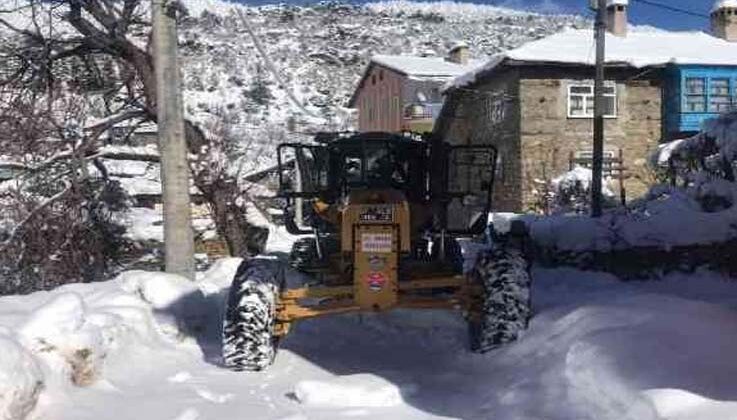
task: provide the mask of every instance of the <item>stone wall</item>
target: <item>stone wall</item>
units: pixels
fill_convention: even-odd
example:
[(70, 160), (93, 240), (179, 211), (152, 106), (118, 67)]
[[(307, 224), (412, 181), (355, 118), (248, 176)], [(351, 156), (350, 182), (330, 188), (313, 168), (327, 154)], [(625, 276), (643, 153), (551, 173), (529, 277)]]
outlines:
[[(536, 197), (532, 191), (541, 184), (534, 182), (553, 178), (568, 170), (570, 153), (592, 150), (593, 118), (568, 118), (568, 86), (573, 83), (594, 82), (586, 77), (565, 77), (561, 74), (527, 74), (520, 81), (522, 166), (523, 206), (520, 210), (530, 210), (535, 207)], [(625, 167), (631, 177), (625, 183), (628, 200), (646, 193), (649, 180), (647, 158), (657, 147), (662, 136), (662, 121), (661, 86), (657, 80), (632, 80), (616, 78), (617, 96), (617, 117), (605, 120), (605, 149), (616, 153), (622, 148)]]
[[(493, 144), (499, 149), (500, 157), (494, 196), (494, 210), (518, 212), (541, 210), (535, 206), (542, 181), (551, 180), (568, 170), (570, 153), (592, 150), (593, 118), (568, 118), (568, 86), (572, 83), (592, 82), (593, 69), (534, 65), (524, 66), (508, 66), (495, 69), (493, 76), (487, 76), (480, 82), (465, 88), (450, 91), (435, 131), (448, 142), (456, 144)], [(624, 183), (628, 200), (646, 193), (651, 176), (647, 166), (648, 157), (657, 147), (662, 137), (662, 73), (658, 70), (618, 69), (607, 70), (607, 79), (617, 83), (617, 117), (605, 121), (605, 149), (618, 153), (622, 148), (625, 167), (631, 177)], [(616, 182), (612, 189), (618, 191)]]

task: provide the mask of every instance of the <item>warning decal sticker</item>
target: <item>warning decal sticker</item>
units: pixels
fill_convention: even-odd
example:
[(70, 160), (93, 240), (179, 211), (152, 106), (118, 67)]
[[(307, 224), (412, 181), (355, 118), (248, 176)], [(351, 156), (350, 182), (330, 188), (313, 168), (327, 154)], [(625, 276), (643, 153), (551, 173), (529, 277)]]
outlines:
[(370, 290), (374, 292), (378, 292), (382, 290), (385, 285), (387, 281), (386, 277), (381, 273), (370, 273), (367, 277), (367, 282)]
[(362, 252), (367, 253), (391, 253), (392, 251), (393, 240), (392, 233), (362, 233), (361, 238)]

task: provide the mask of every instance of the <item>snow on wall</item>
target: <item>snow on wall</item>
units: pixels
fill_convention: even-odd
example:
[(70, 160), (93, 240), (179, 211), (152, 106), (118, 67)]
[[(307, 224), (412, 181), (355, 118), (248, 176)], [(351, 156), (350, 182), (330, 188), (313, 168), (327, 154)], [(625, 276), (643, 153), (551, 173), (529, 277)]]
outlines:
[(676, 246), (703, 245), (726, 242), (737, 238), (737, 208), (731, 208), (723, 211), (710, 213), (704, 212), (694, 200), (684, 194), (674, 190), (670, 195), (647, 203), (636, 212), (611, 211), (606, 213), (599, 219), (594, 219), (588, 216), (568, 216), (526, 217), (535, 243), (545, 247), (565, 251), (582, 252), (591, 251), (606, 252), (638, 247), (655, 247), (666, 250)]

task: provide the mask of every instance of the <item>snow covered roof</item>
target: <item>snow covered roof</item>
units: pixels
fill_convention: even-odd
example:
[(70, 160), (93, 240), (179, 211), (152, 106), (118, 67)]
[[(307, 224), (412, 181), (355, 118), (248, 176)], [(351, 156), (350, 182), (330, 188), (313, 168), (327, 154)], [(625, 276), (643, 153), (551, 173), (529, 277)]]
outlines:
[(714, 5), (712, 9), (712, 11), (716, 11), (722, 8), (737, 8), (737, 0), (717, 0)]
[[(624, 65), (640, 68), (666, 65), (670, 63), (680, 64), (737, 66), (737, 43), (732, 43), (702, 32), (671, 32), (658, 30), (633, 28), (625, 38), (607, 34), (606, 63), (616, 65)], [(493, 56), (490, 61), (456, 78), (449, 87), (461, 87), (474, 82), (478, 75), (492, 70), (504, 62), (509, 61), (560, 64), (595, 65), (594, 36), (592, 29), (568, 29), (552, 36), (528, 43), (518, 48)]]
[(473, 68), (474, 64), (464, 65), (449, 61), (442, 57), (425, 57), (394, 55), (376, 55), (371, 58), (371, 62), (381, 65), (409, 76), (424, 77), (454, 77), (462, 74)]
[(430, 79), (440, 82), (446, 82), (451, 80), (455, 77), (462, 75), (482, 65), (485, 61), (477, 60), (471, 60), (468, 64), (464, 65), (449, 61), (445, 57), (431, 56), (421, 57), (417, 56), (399, 55), (373, 55), (360, 80), (347, 106), (353, 108), (358, 94), (373, 65), (379, 65), (407, 76), (412, 79)]

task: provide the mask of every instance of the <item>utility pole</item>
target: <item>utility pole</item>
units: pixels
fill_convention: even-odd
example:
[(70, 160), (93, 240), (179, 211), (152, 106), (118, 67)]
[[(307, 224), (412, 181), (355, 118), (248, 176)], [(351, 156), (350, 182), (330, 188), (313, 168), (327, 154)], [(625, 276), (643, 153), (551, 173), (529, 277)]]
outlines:
[(177, 54), (177, 35), (176, 16), (177, 10), (173, 3), (166, 0), (152, 0), (153, 51), (156, 83), (156, 96), (159, 150), (160, 155), (164, 222), (165, 271), (194, 279), (194, 243), (191, 220), (189, 170), (183, 118), (183, 112), (180, 81), (180, 71)]
[(604, 79), (605, 46), (607, 25), (606, 22), (606, 16), (607, 0), (597, 0), (597, 13), (595, 27), (596, 53), (596, 70), (594, 92), (595, 96), (593, 134), (592, 184), (591, 190), (592, 198), (592, 217), (596, 218), (602, 216), (602, 184), (604, 133), (604, 95), (603, 97)]

